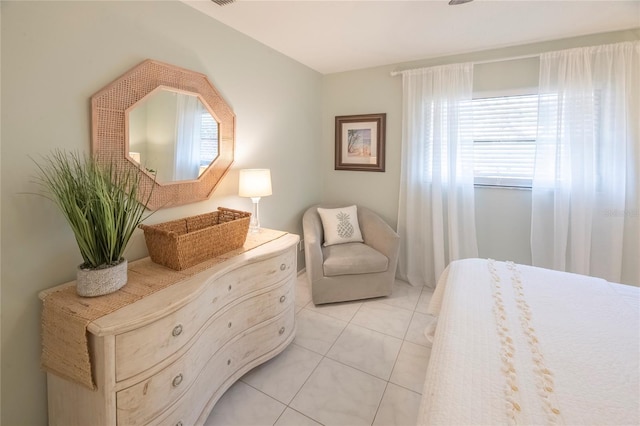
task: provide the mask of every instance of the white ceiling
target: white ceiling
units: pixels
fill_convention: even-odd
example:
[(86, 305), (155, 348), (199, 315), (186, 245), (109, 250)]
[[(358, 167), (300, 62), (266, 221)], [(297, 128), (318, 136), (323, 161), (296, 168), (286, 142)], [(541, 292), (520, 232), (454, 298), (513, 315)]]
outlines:
[(449, 6), (447, 0), (379, 1), (353, 0), (348, 1), (262, 0), (239, 0), (221, 7), (209, 0), (182, 0), (187, 4), (225, 24), (323, 74), (405, 62), (442, 56), (623, 29), (640, 27), (640, 0), (615, 1), (607, 0), (596, 1), (578, 0), (567, 1), (551, 0), (480, 0), (457, 6)]

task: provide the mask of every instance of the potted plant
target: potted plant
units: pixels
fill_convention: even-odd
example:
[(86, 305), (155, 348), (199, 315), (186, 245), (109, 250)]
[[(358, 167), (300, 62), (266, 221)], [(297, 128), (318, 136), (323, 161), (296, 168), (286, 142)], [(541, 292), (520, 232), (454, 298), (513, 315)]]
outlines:
[(77, 269), (77, 293), (81, 296), (90, 297), (102, 295), (116, 291), (127, 283), (127, 262), (122, 255), (136, 227), (145, 219), (144, 214), (151, 194), (140, 194), (140, 172), (103, 165), (93, 157), (57, 150), (40, 162), (35, 161), (38, 169), (37, 180), (44, 191), (43, 195), (51, 200), (59, 207), (73, 232), (84, 262)]

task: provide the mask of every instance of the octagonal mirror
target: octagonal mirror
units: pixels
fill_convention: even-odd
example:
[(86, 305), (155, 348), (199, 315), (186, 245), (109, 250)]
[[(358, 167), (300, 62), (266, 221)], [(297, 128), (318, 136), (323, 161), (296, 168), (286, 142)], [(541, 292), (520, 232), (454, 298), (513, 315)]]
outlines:
[(92, 151), (99, 161), (120, 168), (135, 168), (143, 171), (141, 185), (141, 198), (153, 190), (147, 208), (154, 209), (207, 200), (233, 163), (235, 140), (235, 116), (229, 106), (204, 74), (152, 60), (146, 60), (92, 96)]

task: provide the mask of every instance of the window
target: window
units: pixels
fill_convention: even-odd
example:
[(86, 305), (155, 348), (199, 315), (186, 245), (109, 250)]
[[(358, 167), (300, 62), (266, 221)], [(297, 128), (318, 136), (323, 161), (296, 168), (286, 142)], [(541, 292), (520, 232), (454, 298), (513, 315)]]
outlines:
[(218, 156), (218, 124), (209, 112), (208, 110), (204, 109), (201, 115), (200, 132), (200, 170), (199, 174), (201, 175), (206, 169)]
[(480, 98), (472, 100), (473, 112), (474, 171), (475, 185), (521, 187), (531, 187), (535, 161), (537, 125), (538, 115), (538, 95), (520, 95), (496, 97)]

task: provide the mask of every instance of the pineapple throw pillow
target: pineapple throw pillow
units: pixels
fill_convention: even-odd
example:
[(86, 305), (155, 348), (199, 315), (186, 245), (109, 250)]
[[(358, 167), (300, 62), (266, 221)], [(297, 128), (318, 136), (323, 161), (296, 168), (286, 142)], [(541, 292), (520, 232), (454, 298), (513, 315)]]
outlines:
[(356, 205), (346, 207), (331, 209), (319, 208), (317, 209), (323, 225), (324, 233), (324, 246), (353, 242), (363, 242), (363, 240), (358, 221)]

